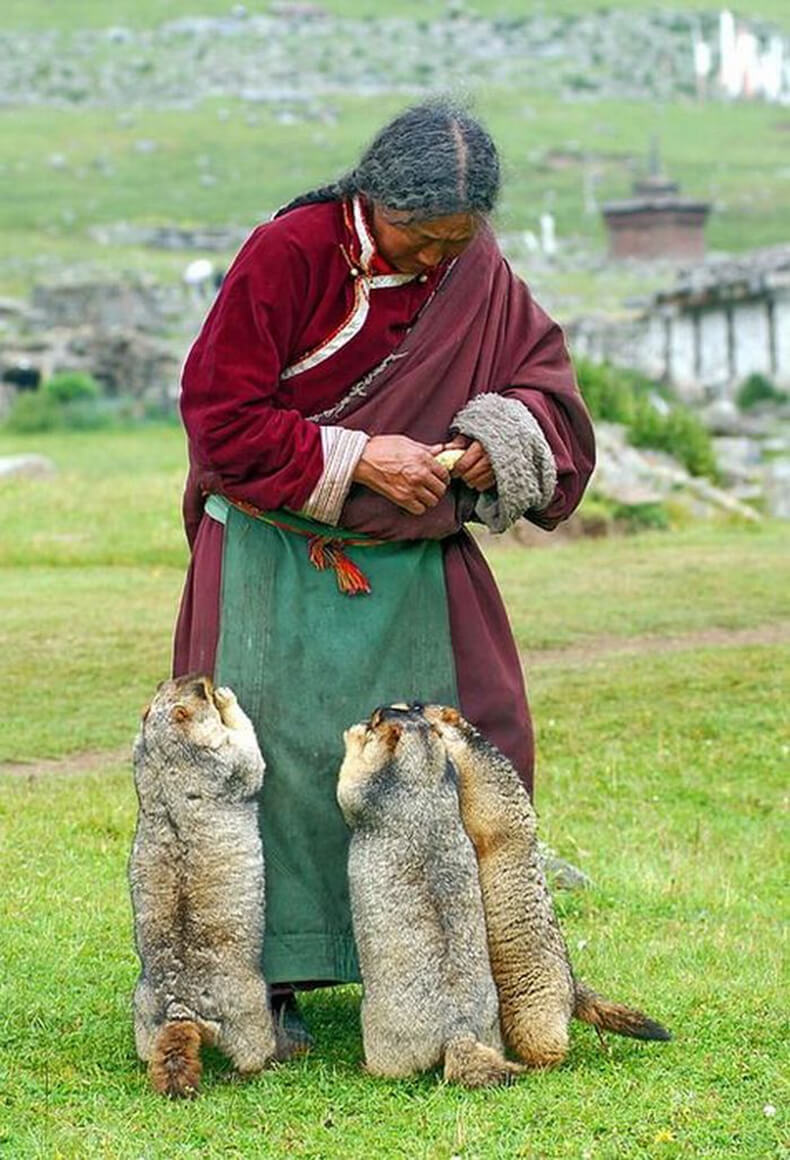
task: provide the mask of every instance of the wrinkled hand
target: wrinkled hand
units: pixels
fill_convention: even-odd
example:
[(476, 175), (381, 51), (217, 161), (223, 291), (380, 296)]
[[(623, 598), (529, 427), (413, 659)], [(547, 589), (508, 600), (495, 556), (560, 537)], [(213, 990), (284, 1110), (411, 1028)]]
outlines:
[(411, 514), (420, 515), (437, 504), (446, 492), (450, 478), (448, 472), (435, 459), (428, 446), (401, 435), (381, 435), (370, 438), (354, 472), (353, 480), (380, 494)]
[(432, 447), (431, 452), (436, 453), (442, 450), (461, 448), (465, 449), (465, 453), (454, 466), (451, 473), (453, 477), (459, 478), (470, 487), (480, 492), (494, 488), (496, 481), (492, 465), (484, 448), (477, 440), (473, 441), (462, 435), (456, 435), (451, 442)]

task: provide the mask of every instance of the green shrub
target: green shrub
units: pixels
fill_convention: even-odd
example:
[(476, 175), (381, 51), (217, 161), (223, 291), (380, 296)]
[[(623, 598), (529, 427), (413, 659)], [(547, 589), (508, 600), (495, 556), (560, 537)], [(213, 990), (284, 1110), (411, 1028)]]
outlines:
[(81, 372), (61, 372), (52, 376), (44, 385), (43, 390), (51, 399), (61, 404), (69, 404), (78, 400), (95, 399), (101, 394), (99, 383), (89, 373)]
[(665, 436), (667, 449), (682, 462), (691, 475), (708, 477), (714, 481), (718, 475), (716, 460), (712, 442), (709, 433), (700, 419), (690, 409), (678, 406), (672, 408), (665, 420), (666, 428)]
[(616, 422), (625, 425), (629, 442), (635, 446), (665, 451), (679, 460), (692, 475), (705, 475), (715, 480), (717, 474), (715, 456), (708, 432), (692, 411), (678, 403), (672, 403), (668, 413), (664, 413), (654, 405), (650, 395), (659, 394), (666, 398), (667, 393), (663, 387), (635, 371), (581, 359), (576, 363), (577, 379), (593, 420)]
[(736, 403), (741, 410), (747, 410), (765, 402), (785, 402), (788, 398), (787, 393), (778, 389), (769, 378), (759, 373), (753, 373), (741, 384), (736, 396)]
[(78, 430), (95, 430), (117, 425), (115, 409), (112, 405), (112, 401), (103, 399), (84, 397), (62, 404), (61, 409), (63, 425), (69, 429)]
[(634, 420), (628, 431), (628, 440), (635, 446), (662, 450), (679, 460), (692, 476), (706, 476), (714, 480), (717, 475), (716, 459), (709, 434), (703, 424), (692, 411), (680, 405), (673, 406), (667, 415), (663, 415), (647, 400), (640, 400), (635, 410)]
[(5, 430), (25, 434), (64, 428), (81, 431), (131, 428), (148, 423), (180, 425), (178, 413), (166, 400), (144, 400), (128, 395), (108, 397), (76, 394), (67, 402), (58, 401), (48, 390), (41, 389), (33, 392), (22, 392), (17, 395), (5, 423)]
[(634, 392), (632, 384), (623, 372), (607, 363), (596, 364), (585, 359), (579, 359), (575, 365), (579, 387), (593, 419), (628, 424), (632, 419), (634, 403)]
[(670, 525), (670, 517), (668, 511), (661, 502), (646, 501), (632, 504), (618, 504), (614, 507), (613, 514), (615, 522), (619, 524), (629, 533), (648, 530), (666, 530)]
[(14, 400), (5, 422), (5, 428), (9, 431), (21, 434), (33, 434), (56, 429), (63, 426), (62, 407), (46, 393), (39, 390), (19, 392)]

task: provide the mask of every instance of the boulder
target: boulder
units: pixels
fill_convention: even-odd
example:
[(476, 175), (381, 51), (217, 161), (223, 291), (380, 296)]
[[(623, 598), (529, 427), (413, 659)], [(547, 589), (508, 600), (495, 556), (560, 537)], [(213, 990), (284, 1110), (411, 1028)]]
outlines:
[(745, 436), (728, 435), (715, 437), (713, 441), (713, 447), (722, 482), (727, 486), (740, 486), (747, 482), (752, 482), (760, 477), (761, 445), (759, 440)]
[(59, 283), (35, 285), (31, 303), (37, 320), (44, 328), (93, 326), (100, 329), (133, 328), (156, 332), (167, 329), (168, 320), (159, 288), (154, 282), (123, 280), (111, 281), (66, 281)]
[(72, 336), (62, 363), (57, 369), (88, 369), (110, 395), (124, 394), (139, 397), (176, 398), (178, 390), (180, 361), (178, 355), (167, 341), (130, 329), (119, 329), (110, 331), (88, 330)]
[(11, 479), (19, 478), (32, 479), (52, 478), (57, 472), (54, 462), (50, 459), (42, 455), (30, 453), (13, 456), (0, 456), (0, 482)]
[(625, 428), (620, 424), (598, 423), (596, 429), (598, 459), (590, 487), (606, 498), (621, 504), (652, 503), (668, 500), (685, 508), (696, 517), (705, 518), (721, 512), (732, 514), (750, 522), (760, 520), (758, 512), (736, 496), (701, 477), (691, 475), (681, 464), (665, 453), (632, 447), (626, 441)]
[(790, 459), (774, 459), (765, 464), (764, 491), (767, 511), (772, 516), (783, 519), (790, 519)]

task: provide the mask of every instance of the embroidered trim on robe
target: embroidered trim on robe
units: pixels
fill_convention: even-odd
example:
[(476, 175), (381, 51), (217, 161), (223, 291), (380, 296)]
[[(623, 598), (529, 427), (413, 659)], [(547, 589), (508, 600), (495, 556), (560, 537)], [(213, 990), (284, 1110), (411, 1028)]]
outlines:
[(318, 365), (335, 354), (358, 334), (368, 317), (371, 291), (399, 287), (415, 280), (416, 274), (370, 274), (370, 264), (375, 252), (375, 247), (363, 215), (361, 200), (358, 195), (352, 199), (353, 223), (360, 250), (359, 266), (351, 266), (350, 274), (355, 278), (354, 299), (351, 311), (341, 324), (317, 346), (281, 371), (280, 380), (287, 380)]

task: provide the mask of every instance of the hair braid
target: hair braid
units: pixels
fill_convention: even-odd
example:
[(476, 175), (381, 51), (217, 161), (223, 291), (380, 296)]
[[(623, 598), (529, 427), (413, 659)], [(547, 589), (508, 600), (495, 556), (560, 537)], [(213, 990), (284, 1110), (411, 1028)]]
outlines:
[(297, 197), (277, 212), (279, 216), (301, 206), (335, 200), (359, 193), (387, 208), (408, 212), (412, 221), (426, 220), (455, 213), (486, 214), (493, 209), (499, 192), (500, 170), (496, 147), (486, 129), (463, 108), (446, 100), (433, 100), (409, 108), (381, 129), (354, 169), (336, 181)]

